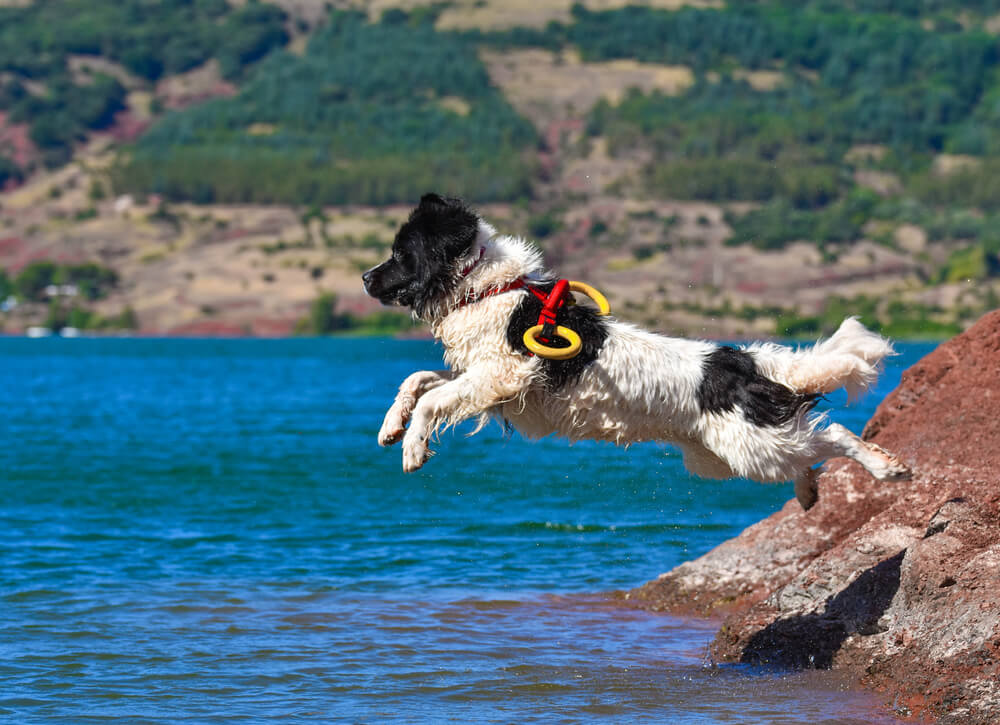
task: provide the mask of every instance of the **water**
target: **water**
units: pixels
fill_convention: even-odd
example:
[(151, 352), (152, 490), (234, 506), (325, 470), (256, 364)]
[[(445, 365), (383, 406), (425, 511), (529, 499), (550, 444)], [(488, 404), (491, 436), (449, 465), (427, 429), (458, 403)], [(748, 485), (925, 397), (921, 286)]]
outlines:
[[(704, 655), (717, 625), (617, 607), (612, 591), (631, 588), (708, 549), (783, 505), (791, 487), (694, 480), (683, 472), (678, 455), (665, 447), (527, 442), (492, 426), (470, 439), (448, 432), (424, 470), (402, 475), (399, 448), (379, 450), (374, 436), (398, 383), (415, 369), (440, 367), (440, 351), (429, 342), (383, 340), (0, 340), (0, 718), (13, 722), (464, 722), (879, 723), (878, 704), (825, 673), (794, 673), (709, 664)], [(907, 344), (888, 369), (878, 392), (846, 410), (835, 396), (833, 417), (857, 431), (905, 368), (932, 347)]]

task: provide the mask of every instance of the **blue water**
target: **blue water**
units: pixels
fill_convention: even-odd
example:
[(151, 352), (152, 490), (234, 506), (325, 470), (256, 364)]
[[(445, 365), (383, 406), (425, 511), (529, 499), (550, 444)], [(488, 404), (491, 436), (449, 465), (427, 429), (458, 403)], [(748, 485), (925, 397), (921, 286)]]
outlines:
[[(865, 723), (881, 721), (877, 702), (823, 673), (787, 673), (709, 664), (704, 653), (717, 625), (623, 609), (610, 592), (634, 587), (707, 550), (782, 506), (791, 487), (692, 479), (668, 447), (526, 442), (494, 425), (473, 437), (443, 434), (438, 453), (418, 474), (402, 475), (399, 448), (378, 449), (374, 437), (399, 382), (415, 369), (440, 367), (440, 350), (429, 342), (377, 339), (271, 340), (0, 340), (0, 718), (13, 722), (480, 722)], [(905, 368), (932, 347), (907, 344), (889, 366), (878, 391), (850, 409), (835, 395), (833, 417), (857, 431)]]

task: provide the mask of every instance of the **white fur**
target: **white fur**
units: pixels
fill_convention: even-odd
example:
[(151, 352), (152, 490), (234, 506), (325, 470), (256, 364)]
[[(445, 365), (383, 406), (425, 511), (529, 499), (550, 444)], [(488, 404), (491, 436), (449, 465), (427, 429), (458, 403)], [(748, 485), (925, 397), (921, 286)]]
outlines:
[[(705, 357), (718, 347), (714, 343), (661, 336), (611, 318), (608, 323), (609, 334), (597, 359), (573, 382), (553, 394), (545, 388), (540, 359), (522, 354), (510, 348), (506, 335), (509, 318), (527, 291), (517, 290), (480, 298), (481, 293), (500, 288), (519, 278), (545, 278), (540, 251), (522, 239), (499, 235), (483, 221), (470, 254), (456, 264), (455, 291), (432, 304), (424, 316), (436, 338), (443, 343), (449, 371), (414, 373), (403, 383), (378, 436), (384, 446), (402, 439), (404, 471), (419, 469), (429, 457), (428, 441), (438, 429), (472, 417), (504, 419), (529, 438), (555, 433), (572, 441), (587, 438), (626, 444), (639, 441), (664, 441), (681, 447), (688, 470), (711, 479), (738, 476), (764, 481), (796, 480), (796, 494), (807, 509), (816, 499), (814, 464), (834, 456), (850, 456), (878, 479), (903, 478), (909, 471), (895, 458), (838, 425), (823, 426), (823, 417), (801, 412), (786, 424), (762, 427), (749, 422), (738, 408), (725, 413), (702, 413), (697, 398)], [(888, 342), (849, 317), (831, 338), (799, 351), (769, 342), (747, 346), (761, 374), (800, 393), (826, 393), (845, 386), (853, 397), (875, 382), (880, 361), (893, 350)]]

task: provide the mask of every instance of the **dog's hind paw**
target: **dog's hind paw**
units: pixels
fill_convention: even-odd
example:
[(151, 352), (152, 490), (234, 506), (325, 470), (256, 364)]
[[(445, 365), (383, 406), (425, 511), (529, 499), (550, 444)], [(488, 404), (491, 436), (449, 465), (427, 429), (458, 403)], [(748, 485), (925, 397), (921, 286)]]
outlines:
[(889, 470), (886, 476), (881, 480), (892, 481), (901, 481), (913, 479), (913, 471), (907, 466), (894, 457), (892, 463), (889, 467)]
[(808, 468), (794, 480), (794, 493), (803, 510), (807, 511), (813, 507), (818, 500), (818, 485), (817, 478), (818, 472), (816, 469)]
[(897, 481), (908, 480), (912, 478), (913, 474), (912, 470), (895, 455), (878, 445), (868, 442), (867, 445), (882, 456), (884, 460), (882, 464), (873, 472), (878, 480), (887, 481)]

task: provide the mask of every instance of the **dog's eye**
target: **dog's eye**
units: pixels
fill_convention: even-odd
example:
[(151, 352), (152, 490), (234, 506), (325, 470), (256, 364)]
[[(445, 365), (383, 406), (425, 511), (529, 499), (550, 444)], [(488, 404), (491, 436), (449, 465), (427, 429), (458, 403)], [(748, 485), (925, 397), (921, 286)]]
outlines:
[(393, 260), (405, 268), (410, 269), (414, 267), (414, 261), (413, 256), (404, 251), (394, 250), (393, 253)]

